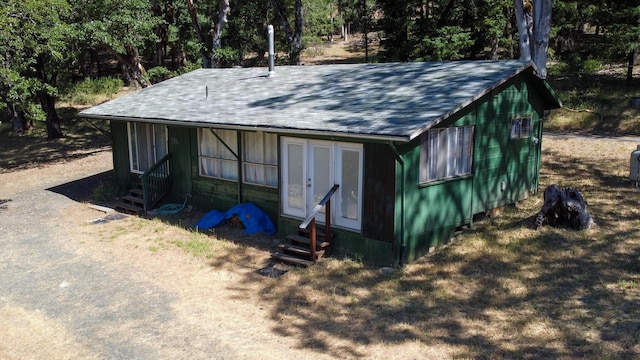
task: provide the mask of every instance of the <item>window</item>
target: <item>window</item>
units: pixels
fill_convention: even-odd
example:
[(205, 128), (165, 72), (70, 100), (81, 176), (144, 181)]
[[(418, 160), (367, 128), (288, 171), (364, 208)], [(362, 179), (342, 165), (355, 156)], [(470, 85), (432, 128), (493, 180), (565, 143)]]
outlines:
[(204, 128), (198, 129), (199, 167), (199, 174), (203, 176), (234, 180), (238, 180), (237, 150), (238, 148), (236, 131)]
[(243, 179), (245, 183), (275, 187), (278, 185), (277, 152), (277, 135), (263, 132), (243, 132)]
[(162, 125), (143, 123), (128, 123), (128, 134), (130, 161), (130, 168), (131, 172), (140, 174), (148, 169), (164, 156), (168, 153), (167, 136), (167, 127)]
[(473, 135), (474, 129), (471, 125), (464, 127), (455, 127), (433, 130), (431, 130), (422, 135), (421, 144), (420, 182), (428, 182), (471, 174), (473, 154)]
[(518, 139), (529, 138), (531, 135), (531, 117), (517, 117), (512, 120), (511, 124), (511, 128), (510, 139)]

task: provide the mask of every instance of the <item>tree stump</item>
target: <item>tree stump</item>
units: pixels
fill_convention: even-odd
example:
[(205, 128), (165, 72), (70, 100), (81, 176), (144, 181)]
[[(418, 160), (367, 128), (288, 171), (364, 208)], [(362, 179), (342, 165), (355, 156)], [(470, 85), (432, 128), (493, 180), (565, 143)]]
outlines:
[(587, 205), (579, 191), (572, 187), (560, 188), (558, 185), (554, 184), (546, 188), (544, 192), (544, 205), (536, 217), (536, 228), (539, 229), (546, 223), (555, 227), (564, 227), (577, 230), (581, 230), (590, 228), (594, 225), (594, 221), (587, 211)]

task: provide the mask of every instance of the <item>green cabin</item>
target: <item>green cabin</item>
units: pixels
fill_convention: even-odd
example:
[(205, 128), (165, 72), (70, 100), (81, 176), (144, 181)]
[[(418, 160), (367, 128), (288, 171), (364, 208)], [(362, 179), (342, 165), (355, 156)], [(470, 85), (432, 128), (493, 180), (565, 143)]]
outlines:
[[(448, 242), (457, 227), (472, 223), (473, 216), (523, 199), (538, 191), (543, 123), (547, 112), (562, 105), (548, 84), (537, 76), (533, 63), (512, 60), (417, 63), (402, 63), (276, 67), (274, 73), (261, 68), (199, 69), (83, 111), (82, 117), (109, 121), (112, 130), (114, 172), (118, 184), (134, 189), (146, 175), (152, 183), (144, 196), (160, 195), (161, 202), (181, 202), (186, 193), (192, 195), (190, 203), (201, 211), (217, 210), (224, 211), (239, 203), (252, 202), (269, 215), (281, 237), (294, 232), (306, 218), (331, 227), (332, 254), (356, 257), (372, 264), (395, 266), (415, 260), (433, 248)], [(330, 203), (317, 206), (329, 192)], [(160, 176), (148, 173), (164, 169)], [(146, 201), (147, 210), (156, 204)]]

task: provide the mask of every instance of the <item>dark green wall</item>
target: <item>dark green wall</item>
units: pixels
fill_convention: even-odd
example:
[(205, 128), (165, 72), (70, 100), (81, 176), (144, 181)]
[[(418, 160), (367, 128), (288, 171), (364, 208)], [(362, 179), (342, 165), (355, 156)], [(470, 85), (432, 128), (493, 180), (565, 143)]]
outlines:
[[(446, 242), (452, 235), (455, 227), (470, 222), (472, 217), (471, 202), (473, 191), (473, 176), (468, 176), (425, 184), (419, 184), (420, 158), (420, 138), (414, 140), (402, 155), (405, 165), (403, 182), (403, 172), (400, 167), (397, 172), (398, 181), (404, 183), (404, 199), (399, 197), (396, 201), (396, 212), (400, 218), (399, 221), (404, 222), (404, 260), (408, 262), (413, 261), (428, 252), (429, 248), (438, 246)], [(457, 117), (438, 125), (437, 128), (474, 125), (477, 117), (475, 108), (470, 108)]]
[(532, 190), (536, 191), (539, 175), (538, 161), (540, 150), (540, 143), (536, 144), (530, 138), (520, 139), (510, 139), (511, 119), (519, 115), (530, 115), (532, 119), (532, 136), (538, 137), (538, 131), (540, 127), (540, 110), (536, 109), (529, 101), (533, 97), (537, 97), (530, 90), (525, 82), (511, 83), (495, 97), (490, 97), (478, 105), (478, 117), (476, 125), (476, 132), (474, 162), (474, 189), (473, 212), (478, 213), (518, 201), (529, 196)]
[(425, 254), (431, 248), (447, 243), (458, 226), (471, 223), (473, 215), (524, 199), (538, 189), (541, 142), (536, 143), (530, 139), (510, 139), (511, 121), (516, 116), (528, 115), (532, 116), (532, 136), (540, 138), (543, 103), (539, 95), (526, 82), (510, 81), (465, 110), (458, 116), (440, 124), (435, 128), (474, 125), (474, 158), (472, 175), (423, 185), (419, 185), (420, 151), (420, 139), (416, 139), (407, 146), (401, 147), (404, 170), (398, 166), (396, 173), (398, 183), (402, 183), (404, 188), (404, 200), (399, 192), (396, 201), (397, 226), (403, 228), (404, 238), (404, 260), (410, 262)]
[(112, 150), (114, 173), (117, 186), (121, 189), (124, 190), (128, 189), (131, 185), (132, 175), (131, 177), (129, 158), (128, 139), (127, 122), (111, 121), (110, 123), (112, 138)]
[(168, 127), (168, 146), (169, 152), (173, 155), (170, 163), (171, 173), (173, 177), (173, 187), (166, 200), (169, 201), (180, 202), (184, 201), (185, 194), (191, 194), (192, 190), (191, 158), (190, 154), (191, 144), (190, 132), (188, 128), (182, 127)]
[[(335, 255), (357, 258), (371, 264), (384, 265), (398, 264), (402, 247), (405, 262), (413, 261), (434, 247), (448, 242), (457, 226), (471, 223), (474, 214), (517, 201), (538, 189), (541, 144), (532, 142), (530, 138), (513, 140), (509, 139), (512, 117), (520, 115), (532, 115), (532, 136), (540, 137), (544, 104), (540, 94), (526, 83), (512, 80), (436, 127), (475, 125), (473, 175), (427, 184), (419, 184), (420, 141), (419, 137), (408, 144), (367, 143), (364, 147), (364, 188), (363, 231), (357, 232), (335, 229), (337, 236), (333, 249)], [(280, 216), (279, 189), (243, 184), (240, 188), (237, 182), (199, 176), (197, 128), (169, 127), (169, 148), (173, 156), (172, 167), (175, 187), (170, 196), (172, 201), (181, 200), (185, 193), (193, 194), (190, 204), (203, 211), (214, 209), (224, 211), (241, 202), (253, 202), (268, 214), (277, 226), (280, 236), (295, 232), (300, 220)], [(118, 184), (127, 184), (130, 180), (126, 122), (112, 122), (114, 170)]]

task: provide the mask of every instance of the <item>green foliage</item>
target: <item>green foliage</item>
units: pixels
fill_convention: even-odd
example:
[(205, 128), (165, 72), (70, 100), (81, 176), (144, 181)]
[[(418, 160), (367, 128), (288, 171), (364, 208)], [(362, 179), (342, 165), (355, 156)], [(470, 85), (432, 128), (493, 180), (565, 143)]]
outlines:
[(62, 99), (63, 99), (72, 103), (82, 105), (95, 103), (95, 101), (98, 96), (111, 97), (119, 92), (123, 86), (123, 82), (120, 78), (106, 77), (94, 79), (86, 78), (80, 82), (67, 85), (63, 90)]
[(147, 70), (146, 74), (147, 80), (153, 84), (164, 81), (175, 76), (175, 72), (171, 71), (165, 67), (161, 66), (157, 66)]
[(227, 46), (214, 50), (214, 54), (219, 63), (220, 67), (230, 67), (239, 64), (240, 57), (239, 50)]
[(446, 26), (435, 31), (435, 36), (425, 36), (415, 50), (413, 58), (418, 61), (432, 61), (455, 60), (461, 59), (465, 56), (465, 52), (473, 42), (469, 33), (465, 32), (458, 27), (452, 26)]

